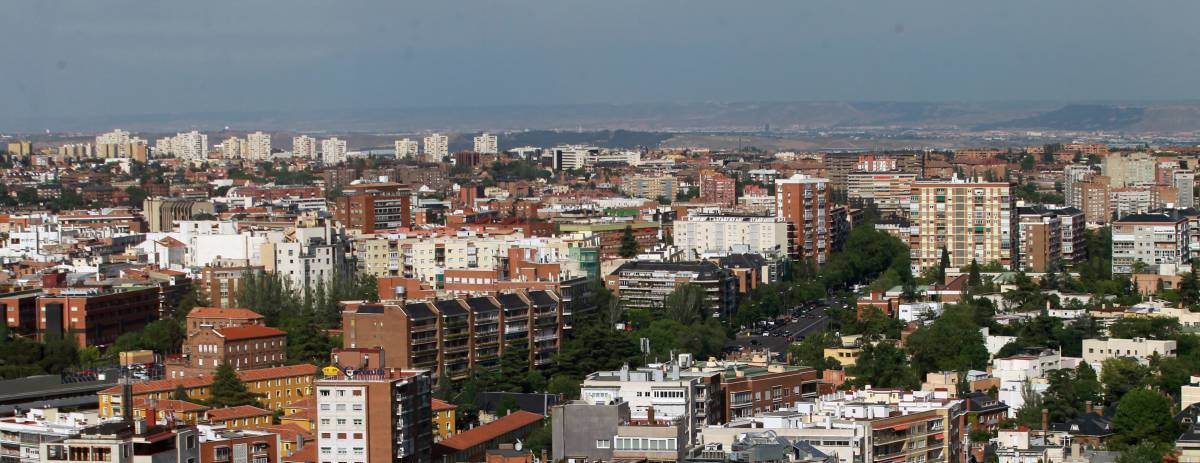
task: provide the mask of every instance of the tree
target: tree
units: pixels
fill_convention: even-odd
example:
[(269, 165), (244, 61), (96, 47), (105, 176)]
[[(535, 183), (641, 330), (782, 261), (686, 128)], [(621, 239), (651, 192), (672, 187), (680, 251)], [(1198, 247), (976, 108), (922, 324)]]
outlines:
[(548, 393), (559, 395), (566, 400), (574, 400), (580, 398), (581, 380), (564, 374), (559, 374), (551, 377), (549, 381), (546, 389)]
[(1173, 445), (1166, 443), (1143, 442), (1136, 445), (1123, 449), (1117, 459), (1117, 463), (1160, 463), (1164, 461), (1164, 455), (1172, 450)]
[(224, 361), (214, 372), (208, 404), (214, 408), (246, 405), (259, 406), (259, 395), (248, 390), (246, 386), (237, 376), (232, 366)]
[(1101, 381), (1104, 387), (1105, 400), (1110, 404), (1114, 404), (1122, 400), (1125, 395), (1131, 391), (1141, 387), (1149, 373), (1148, 369), (1130, 357), (1121, 357), (1117, 358), (1111, 358), (1103, 361), (1101, 371)]
[(930, 325), (920, 328), (909, 336), (906, 342), (907, 349), (912, 355), (912, 364), (919, 378), (927, 373), (935, 371), (961, 371), (985, 368), (989, 357), (982, 335), (969, 307), (954, 305), (946, 308), (945, 312)]
[(951, 264), (950, 256), (947, 248), (943, 247), (942, 250), (939, 264), (937, 271), (936, 284), (945, 284), (946, 272), (947, 269)]
[(176, 400), (185, 401), (189, 401), (190, 399), (183, 385), (181, 384), (176, 386), (173, 392), (172, 391), (171, 399)]
[(973, 289), (978, 287), (982, 285), (982, 280), (980, 272), (980, 268), (976, 259), (972, 259), (969, 270), (968, 281), (968, 287)]
[(1032, 429), (1041, 429), (1042, 415), (1044, 408), (1044, 402), (1041, 394), (1037, 393), (1027, 381), (1022, 389), (1023, 406), (1017, 410), (1015, 417), (1017, 424), (1024, 425)]
[(1118, 405), (1113, 420), (1114, 435), (1109, 442), (1125, 448), (1147, 442), (1152, 443), (1162, 443), (1173, 442), (1178, 435), (1177, 426), (1172, 414), (1172, 404), (1170, 399), (1156, 392), (1145, 389), (1136, 389), (1125, 394)]
[(689, 325), (705, 319), (705, 291), (700, 286), (692, 284), (685, 284), (675, 288), (667, 297), (664, 303), (664, 313), (667, 318), (683, 325)]
[(641, 251), (640, 246), (635, 237), (631, 225), (626, 225), (623, 232), (620, 243), (619, 254), (622, 258), (631, 258), (636, 256)]
[(1074, 391), (1075, 400), (1082, 402), (1090, 401), (1094, 403), (1099, 404), (1102, 398), (1103, 387), (1098, 379), (1094, 369), (1086, 362), (1080, 362), (1080, 365), (1076, 368), (1072, 384)]
[(915, 373), (909, 366), (904, 352), (888, 343), (881, 342), (864, 346), (854, 366), (847, 367), (847, 373), (854, 377), (852, 384), (859, 386), (869, 385), (880, 388), (903, 388), (914, 389), (918, 387), (920, 382)]

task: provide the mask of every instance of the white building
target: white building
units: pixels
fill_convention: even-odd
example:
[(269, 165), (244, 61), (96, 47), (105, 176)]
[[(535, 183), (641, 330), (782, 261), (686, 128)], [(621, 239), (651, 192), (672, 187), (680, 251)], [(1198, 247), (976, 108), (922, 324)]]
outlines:
[(1155, 340), (1140, 338), (1125, 339), (1117, 338), (1103, 339), (1085, 339), (1082, 344), (1083, 360), (1091, 365), (1096, 372), (1100, 375), (1103, 362), (1108, 359), (1125, 357), (1134, 359), (1143, 365), (1149, 365), (1150, 359), (1156, 355), (1163, 357), (1175, 357), (1177, 345), (1175, 340)]
[(245, 140), (235, 137), (229, 137), (221, 142), (219, 149), (223, 158), (228, 159), (242, 159), (246, 157), (247, 150), (248, 146)]
[(394, 155), (396, 159), (416, 159), (419, 155), (419, 142), (415, 140), (407, 138), (394, 141)]
[(317, 159), (317, 140), (306, 135), (301, 135), (293, 138), (292, 143), (292, 152), (294, 157), (297, 157), (309, 159)]
[(578, 145), (560, 145), (543, 152), (542, 157), (550, 156), (552, 158), (554, 170), (570, 170), (583, 168), (589, 166), (589, 159), (594, 159), (599, 156), (601, 149), (597, 147)]
[(498, 137), (485, 132), (478, 136), (474, 137), (474, 151), (483, 154), (498, 154)]
[(246, 154), (249, 159), (256, 161), (264, 161), (270, 159), (272, 150), (271, 143), (271, 135), (260, 131), (247, 135), (247, 147)]
[(434, 133), (424, 138), (424, 153), (427, 159), (432, 162), (437, 162), (449, 155), (448, 142), (448, 137), (437, 133)]
[(199, 133), (197, 130), (184, 133), (179, 133), (173, 137), (168, 137), (157, 140), (155, 146), (155, 156), (172, 155), (180, 159), (195, 160), (199, 160), (207, 157), (208, 149), (208, 138), (206, 134)]
[(897, 318), (906, 323), (914, 321), (932, 320), (940, 315), (944, 309), (944, 304), (940, 302), (915, 302), (911, 303), (903, 303), (898, 306), (897, 314)]
[(0, 443), (4, 444), (4, 462), (25, 463), (41, 463), (40, 444), (45, 443), (58, 442), (70, 437), (78, 436), (83, 428), (97, 424), (99, 420), (97, 414), (71, 413), (61, 412), (55, 408), (29, 410), (23, 416), (9, 417), (0, 420)]
[(672, 363), (666, 366), (661, 365), (631, 370), (626, 366), (618, 371), (595, 372), (588, 375), (581, 386), (580, 398), (591, 404), (610, 404), (618, 398), (628, 403), (630, 408), (630, 418), (634, 420), (646, 420), (651, 407), (656, 418), (665, 420), (682, 419), (688, 424), (688, 435), (694, 437), (701, 428), (715, 421), (719, 400), (717, 388), (704, 380), (719, 373), (682, 372), (677, 365)]
[(732, 252), (755, 253), (765, 255), (785, 255), (789, 253), (789, 222), (781, 218), (731, 215), (693, 215), (675, 221), (673, 231), (674, 244), (680, 248), (693, 253), (693, 257), (707, 253), (727, 253)]
[(1041, 394), (1048, 386), (1045, 376), (1047, 372), (1064, 368), (1064, 363), (1059, 353), (1050, 350), (1046, 350), (1038, 354), (1024, 354), (993, 359), (992, 375), (1000, 381), (998, 397), (1001, 402), (1009, 406), (1009, 416), (1014, 418), (1016, 413), (1024, 404), (1024, 390), (1027, 384), (1036, 393)]
[(327, 165), (332, 165), (344, 162), (346, 160), (347, 146), (347, 142), (334, 137), (327, 139), (321, 141), (321, 158), (323, 163)]

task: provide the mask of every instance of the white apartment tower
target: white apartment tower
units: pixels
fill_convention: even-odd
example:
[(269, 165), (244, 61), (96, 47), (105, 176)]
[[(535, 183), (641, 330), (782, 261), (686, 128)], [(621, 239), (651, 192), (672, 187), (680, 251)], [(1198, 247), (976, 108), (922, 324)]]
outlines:
[(292, 152), (294, 157), (297, 157), (309, 159), (317, 159), (317, 140), (306, 135), (300, 135), (292, 139)]
[(474, 151), (483, 154), (498, 154), (498, 137), (485, 132), (474, 138)]
[(256, 161), (269, 160), (271, 157), (271, 135), (263, 132), (255, 132), (247, 135), (247, 148), (246, 153), (249, 159)]
[(335, 137), (327, 139), (321, 141), (321, 158), (323, 163), (327, 165), (337, 164), (345, 161), (346, 157), (347, 147), (346, 141)]
[(184, 133), (178, 133), (177, 136), (158, 139), (155, 146), (155, 154), (159, 156), (169, 154), (176, 156), (177, 158), (191, 160), (199, 160), (207, 157), (208, 149), (208, 139), (206, 134), (199, 133), (197, 130)]
[(407, 138), (398, 140), (396, 139), (394, 149), (396, 159), (416, 159), (419, 155), (419, 143), (415, 140)]
[(424, 155), (431, 161), (436, 162), (449, 155), (448, 146), (448, 137), (437, 133), (434, 133), (424, 138)]
[(231, 137), (224, 140), (220, 145), (220, 152), (222, 153), (222, 157), (228, 159), (242, 159), (246, 157), (247, 151), (247, 142), (244, 140), (237, 137)]

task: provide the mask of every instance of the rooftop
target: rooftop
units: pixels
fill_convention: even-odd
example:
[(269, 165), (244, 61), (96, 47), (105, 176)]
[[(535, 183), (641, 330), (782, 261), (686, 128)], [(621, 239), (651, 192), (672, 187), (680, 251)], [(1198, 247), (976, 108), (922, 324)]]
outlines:
[(500, 418), (492, 422), (455, 435), (436, 444), (456, 451), (465, 450), (490, 441), (521, 428), (541, 421), (544, 416), (521, 410)]

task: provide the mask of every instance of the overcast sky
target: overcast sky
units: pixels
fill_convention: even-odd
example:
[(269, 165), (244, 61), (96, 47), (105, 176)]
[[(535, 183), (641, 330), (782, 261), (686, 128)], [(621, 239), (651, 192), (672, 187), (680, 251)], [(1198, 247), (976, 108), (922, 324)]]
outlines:
[(630, 102), (851, 100), (856, 101), (1162, 100), (1199, 98), (1200, 1), (1190, 0), (1141, 2), (1124, 0), (948, 1), (903, 0), (669, 1), (489, 1), (209, 0), (197, 1), (5, 0), (0, 7), (0, 104), (5, 112), (37, 117), (232, 111)]

